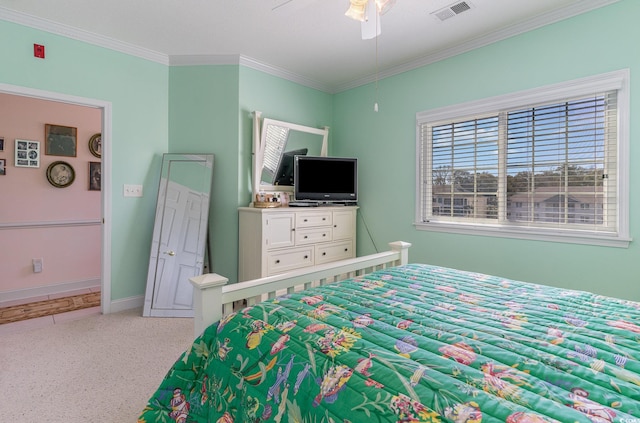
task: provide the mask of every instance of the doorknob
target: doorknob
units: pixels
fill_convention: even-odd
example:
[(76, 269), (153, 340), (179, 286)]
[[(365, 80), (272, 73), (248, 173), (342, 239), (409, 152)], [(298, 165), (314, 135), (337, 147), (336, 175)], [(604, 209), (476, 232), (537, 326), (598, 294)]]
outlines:
[(175, 256), (177, 254), (174, 251), (170, 250), (166, 252), (163, 253), (166, 254), (167, 254), (171, 256)]

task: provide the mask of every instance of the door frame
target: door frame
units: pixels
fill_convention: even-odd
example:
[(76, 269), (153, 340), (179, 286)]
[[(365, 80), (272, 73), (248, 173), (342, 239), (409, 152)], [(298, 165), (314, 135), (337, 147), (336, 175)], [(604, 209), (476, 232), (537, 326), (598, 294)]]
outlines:
[(112, 103), (106, 101), (70, 95), (8, 84), (0, 83), (0, 93), (8, 94), (88, 107), (100, 109), (102, 117), (101, 122), (102, 127), (101, 134), (102, 144), (101, 161), (102, 175), (101, 204), (102, 208), (101, 213), (102, 226), (101, 231), (102, 246), (101, 251), (101, 312), (108, 315), (111, 311), (111, 196), (112, 190), (111, 185), (111, 143), (112, 121)]

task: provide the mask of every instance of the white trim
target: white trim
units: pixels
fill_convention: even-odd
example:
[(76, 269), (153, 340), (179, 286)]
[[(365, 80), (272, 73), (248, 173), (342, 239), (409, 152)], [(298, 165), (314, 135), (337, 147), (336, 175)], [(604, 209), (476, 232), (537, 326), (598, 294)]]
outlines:
[(92, 219), (90, 220), (81, 220), (59, 221), (24, 222), (4, 223), (0, 223), (0, 230), (19, 229), (46, 228), (55, 227), (66, 227), (89, 226), (99, 225), (102, 221), (99, 219)]
[(457, 224), (445, 222), (429, 222), (427, 223), (413, 223), (417, 230), (446, 233), (451, 233), (476, 236), (488, 236), (506, 238), (512, 238), (524, 240), (531, 240), (599, 246), (623, 248), (628, 248), (629, 244), (632, 240), (630, 237), (618, 237), (602, 235), (582, 234), (576, 231), (571, 231), (567, 234), (562, 234), (562, 229), (554, 230), (541, 230), (538, 228), (531, 228), (531, 231), (526, 228), (515, 228), (492, 226), (485, 226), (469, 224)]
[(167, 55), (108, 37), (67, 25), (48, 20), (24, 13), (16, 11), (0, 6), (0, 19), (51, 33), (105, 48), (165, 65), (169, 65), (169, 59)]
[(630, 73), (629, 69), (623, 69), (602, 74), (544, 86), (464, 103), (451, 105), (416, 113), (416, 120), (420, 123), (427, 121), (432, 122), (479, 114), (491, 114), (506, 108), (519, 107), (525, 105), (534, 105), (540, 103), (548, 103), (550, 98), (568, 98), (583, 95), (588, 92), (599, 92), (611, 90), (619, 90), (624, 91), (629, 89), (628, 84)]
[(101, 291), (101, 310), (104, 315), (110, 313), (111, 307), (111, 213), (112, 206), (111, 201), (111, 159), (112, 103), (106, 101), (81, 97), (54, 92), (0, 83), (0, 93), (16, 95), (89, 107), (97, 108), (102, 110), (102, 152), (101, 156), (102, 178), (102, 218), (103, 222), (102, 229), (102, 253), (101, 278), (102, 282)]
[(314, 89), (325, 92), (331, 92), (331, 87), (306, 77), (296, 74), (285, 69), (261, 62), (246, 56), (238, 55), (210, 55), (174, 55), (170, 56), (170, 66), (188, 66), (211, 65), (238, 65), (253, 69)]
[(211, 65), (240, 65), (240, 55), (171, 55), (169, 58), (169, 62), (170, 66), (188, 66)]
[[(606, 73), (494, 97), (439, 108), (416, 113), (416, 156), (415, 217), (414, 226), (419, 230), (464, 234), (583, 244), (627, 248), (631, 240), (629, 230), (629, 174), (630, 114), (630, 69), (624, 69)], [(507, 225), (489, 225), (440, 221), (422, 222), (422, 205), (424, 196), (430, 195), (430, 187), (428, 183), (424, 188), (422, 182), (423, 170), (421, 166), (422, 143), (420, 129), (423, 124), (436, 124), (440, 121), (451, 121), (457, 118), (489, 113), (496, 113), (505, 109), (526, 106), (593, 93), (601, 92), (610, 90), (618, 90), (618, 171), (618, 229), (616, 234), (564, 229), (547, 230), (542, 228), (511, 227)], [(423, 197), (422, 189), (426, 190)]]
[(0, 293), (0, 303), (21, 300), (27, 300), (31, 298), (62, 294), (64, 293), (100, 287), (100, 278), (79, 281), (43, 286), (7, 291)]

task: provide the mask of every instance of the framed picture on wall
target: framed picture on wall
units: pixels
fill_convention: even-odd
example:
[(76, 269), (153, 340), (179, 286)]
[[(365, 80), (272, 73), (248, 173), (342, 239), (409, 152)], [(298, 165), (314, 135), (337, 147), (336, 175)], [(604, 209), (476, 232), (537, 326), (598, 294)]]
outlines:
[(74, 182), (75, 178), (75, 171), (72, 166), (68, 163), (63, 161), (57, 161), (52, 163), (48, 166), (46, 174), (47, 178), (51, 185), (58, 188), (64, 188), (70, 186)]
[(45, 124), (45, 139), (46, 147), (45, 151), (47, 155), (51, 155), (72, 157), (76, 157), (77, 153), (77, 128), (59, 125)]
[(2, 176), (6, 175), (6, 159), (0, 159), (0, 176)]
[(101, 162), (89, 162), (89, 190), (100, 191), (101, 189)]
[(40, 168), (40, 142), (38, 141), (15, 139), (15, 166), (17, 167)]
[(89, 141), (89, 149), (92, 154), (97, 158), (101, 158), (101, 133), (97, 133), (92, 136)]
[(4, 137), (0, 137), (0, 151), (4, 151)]

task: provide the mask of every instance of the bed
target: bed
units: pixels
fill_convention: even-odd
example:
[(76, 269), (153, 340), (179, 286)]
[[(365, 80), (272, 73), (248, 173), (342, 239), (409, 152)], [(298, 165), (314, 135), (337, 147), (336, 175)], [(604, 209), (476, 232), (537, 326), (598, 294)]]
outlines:
[(138, 422), (465, 422), (605, 422), (640, 423), (640, 303), (582, 292), (526, 283), (494, 276), (407, 262), (407, 243), (396, 242), (388, 252), (268, 278), (225, 286), (225, 279), (215, 274), (193, 278), (196, 304), (195, 341), (168, 372), (141, 415)]

